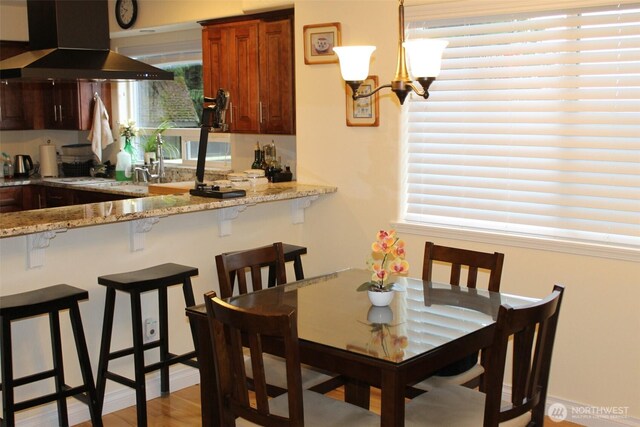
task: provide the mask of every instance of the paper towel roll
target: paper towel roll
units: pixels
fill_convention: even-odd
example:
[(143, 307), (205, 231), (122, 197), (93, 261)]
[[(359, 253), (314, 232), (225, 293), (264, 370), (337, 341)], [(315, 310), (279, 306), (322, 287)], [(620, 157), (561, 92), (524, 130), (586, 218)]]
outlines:
[(43, 177), (58, 177), (58, 169), (56, 153), (56, 146), (53, 144), (47, 144), (43, 145), (40, 145), (40, 175)]

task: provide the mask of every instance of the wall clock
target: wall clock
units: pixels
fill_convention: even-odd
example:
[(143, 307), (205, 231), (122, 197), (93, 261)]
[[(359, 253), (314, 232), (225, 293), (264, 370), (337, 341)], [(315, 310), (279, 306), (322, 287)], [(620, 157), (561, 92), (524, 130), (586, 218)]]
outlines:
[(116, 0), (115, 10), (116, 20), (121, 28), (126, 29), (130, 28), (135, 22), (137, 17), (138, 11), (138, 7), (137, 0)]

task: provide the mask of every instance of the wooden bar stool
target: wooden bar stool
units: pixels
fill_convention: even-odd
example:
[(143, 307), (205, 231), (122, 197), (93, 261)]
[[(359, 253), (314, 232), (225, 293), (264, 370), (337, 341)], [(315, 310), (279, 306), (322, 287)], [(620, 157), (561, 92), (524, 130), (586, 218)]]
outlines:
[[(15, 413), (19, 411), (51, 402), (57, 401), (59, 426), (69, 426), (66, 401), (67, 397), (74, 397), (88, 405), (92, 424), (96, 426), (102, 426), (98, 400), (93, 378), (78, 302), (88, 299), (88, 291), (64, 284), (60, 284), (28, 292), (0, 297), (1, 349), (0, 359), (2, 379), (0, 386), (2, 391), (3, 413), (2, 426), (15, 426)], [(19, 378), (13, 377), (13, 363), (11, 322), (43, 314), (48, 314), (49, 318), (53, 361), (52, 369)], [(59, 311), (68, 310), (72, 327), (83, 384), (72, 388), (65, 383), (59, 313)], [(19, 402), (15, 401), (15, 388), (43, 380), (49, 378), (55, 378), (55, 392)], [(31, 339), (33, 345), (40, 345), (39, 341)], [(30, 336), (24, 339), (30, 341)]]
[[(96, 389), (101, 409), (104, 402), (105, 386), (108, 379), (132, 388), (136, 390), (137, 421), (139, 426), (147, 426), (145, 374), (160, 369), (162, 395), (169, 393), (169, 366), (178, 363), (198, 368), (195, 350), (181, 355), (177, 355), (169, 352), (167, 287), (182, 284), (185, 303), (185, 307), (194, 306), (195, 302), (190, 278), (198, 274), (197, 268), (172, 263), (168, 263), (140, 270), (98, 277), (98, 283), (107, 287), (102, 337)], [(114, 351), (110, 351), (115, 303), (116, 291), (127, 292), (130, 297), (132, 319), (133, 347)], [(143, 323), (141, 307), (141, 293), (158, 290), (159, 317), (158, 340), (144, 344), (143, 333)], [(133, 354), (134, 364), (134, 380), (107, 370), (109, 361)], [(160, 361), (145, 366), (144, 351), (160, 347)], [(192, 337), (196, 337), (192, 326)], [(194, 338), (194, 346), (198, 345)]]
[[(283, 243), (284, 258), (285, 262), (294, 262), (294, 272), (296, 280), (300, 280), (304, 279), (304, 274), (302, 264), (301, 255), (308, 253), (306, 247)], [(269, 265), (268, 280), (268, 287), (272, 287), (276, 285), (276, 275), (275, 264)]]

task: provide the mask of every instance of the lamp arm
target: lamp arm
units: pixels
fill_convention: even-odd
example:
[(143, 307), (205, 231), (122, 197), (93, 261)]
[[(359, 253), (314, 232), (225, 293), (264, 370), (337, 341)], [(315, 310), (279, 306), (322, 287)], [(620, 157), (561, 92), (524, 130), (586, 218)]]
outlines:
[(358, 99), (369, 97), (381, 90), (381, 89), (386, 88), (391, 88), (391, 84), (385, 84), (387, 85), (382, 85), (376, 88), (372, 91), (368, 93), (364, 94), (359, 93), (357, 90), (353, 92), (352, 98), (355, 100)]

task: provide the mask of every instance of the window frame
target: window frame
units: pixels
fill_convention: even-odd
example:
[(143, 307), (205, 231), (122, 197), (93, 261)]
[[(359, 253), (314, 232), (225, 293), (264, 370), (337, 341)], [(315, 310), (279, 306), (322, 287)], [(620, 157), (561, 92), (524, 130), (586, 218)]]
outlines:
[[(529, 234), (525, 235), (516, 233), (451, 224), (432, 224), (420, 223), (403, 219), (405, 214), (408, 201), (407, 180), (409, 121), (408, 104), (402, 109), (401, 127), (401, 139), (403, 143), (403, 154), (400, 160), (401, 169), (404, 174), (401, 178), (401, 197), (398, 215), (399, 220), (394, 224), (398, 230), (414, 234), (497, 244), (516, 246), (617, 259), (635, 261), (640, 261), (640, 248), (636, 247), (587, 241), (568, 238)], [(467, 5), (472, 7), (455, 7), (437, 18), (454, 21), (487, 15), (467, 1), (453, 2), (459, 6)], [(409, 22), (417, 20), (424, 21), (431, 6), (423, 6), (408, 7)], [(514, 2), (510, 5), (502, 4), (499, 11), (490, 15), (510, 14), (523, 12), (525, 2)], [(550, 11), (558, 8), (549, 4), (541, 5), (537, 7)], [(584, 2), (559, 1), (562, 3), (574, 3), (573, 6), (583, 6)], [(605, 2), (601, 2), (596, 2), (599, 6)]]
[[(145, 36), (145, 42), (134, 46), (125, 46), (118, 48), (118, 52), (155, 66), (170, 65), (178, 65), (182, 63), (202, 62), (202, 48), (200, 36), (200, 31), (175, 31), (176, 42), (167, 42), (171, 37), (172, 31)], [(181, 138), (181, 159), (164, 160), (166, 164), (191, 168), (196, 166), (197, 161), (184, 158), (186, 154), (185, 146), (188, 141), (199, 141), (200, 135), (200, 127), (188, 128), (181, 128), (175, 127), (164, 130), (163, 135), (170, 136), (177, 136)], [(118, 122), (123, 122), (130, 118), (137, 117), (134, 101), (136, 97), (135, 92), (135, 81), (117, 82), (118, 100)], [(230, 170), (233, 157), (233, 145), (230, 140), (230, 135), (226, 133), (215, 133), (217, 141), (228, 143), (228, 152), (230, 157), (228, 161), (206, 161), (205, 168), (212, 170)], [(139, 127), (141, 131), (151, 132), (156, 128)], [(160, 60), (153, 60), (154, 57)]]

